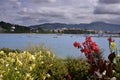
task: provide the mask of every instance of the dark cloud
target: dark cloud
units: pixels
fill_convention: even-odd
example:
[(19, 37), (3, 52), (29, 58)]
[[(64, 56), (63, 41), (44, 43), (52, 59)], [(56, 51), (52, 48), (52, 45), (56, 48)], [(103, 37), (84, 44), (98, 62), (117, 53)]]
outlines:
[(113, 7), (113, 9), (111, 5), (111, 7), (109, 6), (110, 7), (100, 6), (98, 7), (96, 7), (94, 11), (94, 14), (107, 14), (120, 15), (120, 8)]
[(47, 3), (56, 2), (56, 0), (32, 0), (33, 2), (38, 3)]
[(120, 0), (99, 0), (100, 4), (101, 3), (109, 4), (120, 3)]
[(107, 14), (120, 15), (120, 0), (99, 0), (98, 3), (99, 4), (95, 7), (94, 11), (94, 14)]

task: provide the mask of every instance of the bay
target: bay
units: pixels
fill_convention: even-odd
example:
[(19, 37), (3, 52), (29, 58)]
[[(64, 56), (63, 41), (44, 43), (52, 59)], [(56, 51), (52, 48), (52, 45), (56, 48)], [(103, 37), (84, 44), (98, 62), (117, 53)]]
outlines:
[[(5, 48), (18, 49), (23, 49), (25, 48), (30, 44), (36, 45), (43, 44), (48, 48), (50, 48), (56, 56), (63, 58), (69, 56), (77, 57), (80, 56), (84, 57), (84, 54), (82, 53), (80, 53), (79, 49), (73, 47), (73, 42), (76, 41), (80, 42), (81, 44), (85, 39), (85, 38), (84, 34), (80, 35), (81, 34), (0, 34), (0, 48), (7, 47)], [(108, 43), (107, 38), (109, 37), (92, 37), (93, 41), (95, 41), (103, 52), (103, 56), (106, 57), (108, 56), (110, 52), (109, 51)], [(118, 52), (120, 49), (120, 38), (118, 37), (113, 37), (113, 38), (117, 44)]]

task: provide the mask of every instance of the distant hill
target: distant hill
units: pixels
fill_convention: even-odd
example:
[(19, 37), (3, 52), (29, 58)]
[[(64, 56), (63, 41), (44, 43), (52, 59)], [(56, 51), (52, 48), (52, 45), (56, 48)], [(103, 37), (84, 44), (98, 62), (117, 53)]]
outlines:
[(80, 23), (82, 24), (71, 24), (57, 23), (48, 23), (37, 25), (30, 26), (30, 27), (35, 29), (39, 28), (46, 29), (51, 29), (64, 28), (79, 28), (85, 30), (83, 29), (94, 30), (98, 30), (109, 31), (116, 32), (120, 32), (120, 25), (106, 23), (104, 22), (91, 22), (93, 23), (85, 24)]
[(7, 33), (26, 33), (30, 32), (30, 27), (23, 26), (15, 24), (8, 23), (1, 21), (0, 24), (0, 32)]
[[(13, 24), (1, 21), (0, 24), (0, 33), (26, 33), (35, 32), (40, 33), (44, 33), (47, 31), (45, 29), (50, 30), (56, 29), (67, 28), (67, 29), (71, 28), (75, 28), (83, 30), (97, 30), (108, 31), (113, 32), (120, 33), (120, 25), (106, 23), (104, 22), (94, 22), (87, 24), (84, 23), (83, 25), (83, 23), (79, 24), (71, 24), (57, 23), (47, 23), (38, 25), (28, 26), (30, 27), (18, 25), (17, 24)], [(46, 32), (50, 33), (49, 32), (49, 31)]]

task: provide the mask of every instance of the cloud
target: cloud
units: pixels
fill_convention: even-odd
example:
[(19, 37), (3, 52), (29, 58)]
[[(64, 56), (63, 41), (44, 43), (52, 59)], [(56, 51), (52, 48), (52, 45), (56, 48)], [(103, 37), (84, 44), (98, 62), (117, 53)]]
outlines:
[(0, 20), (4, 20), (5, 21), (14, 23), (24, 25), (31, 25), (43, 23), (52, 23), (56, 22), (63, 23), (77, 24), (82, 23), (89, 23), (95, 21), (102, 21), (116, 23), (114, 22), (115, 20), (117, 24), (120, 21), (119, 18), (118, 18), (120, 14), (120, 10), (119, 1), (117, 0), (81, 0), (1, 0), (0, 3)]
[(94, 14), (96, 18), (95, 17), (95, 21), (103, 21), (109, 23), (116, 24), (120, 24), (120, 0), (99, 0), (97, 5), (95, 6), (94, 10)]
[[(91, 16), (93, 9), (92, 9), (88, 7), (80, 6), (81, 7), (77, 6), (75, 7), (69, 6), (60, 6), (56, 7), (41, 7), (31, 8), (33, 9), (29, 8), (23, 8), (18, 14), (22, 16), (22, 17), (33, 17), (37, 19), (37, 21), (35, 21), (40, 23), (41, 20), (41, 24), (42, 23), (46, 21), (52, 23), (50, 22), (55, 22), (70, 23), (76, 23), (85, 22), (89, 22), (93, 19), (92, 18), (88, 18)], [(27, 20), (23, 18), (21, 19), (17, 19), (20, 20)], [(34, 18), (30, 18), (32, 19)]]
[(107, 14), (120, 15), (120, 0), (99, 0), (98, 3), (98, 4), (95, 8), (94, 13), (97, 14)]
[(100, 3), (109, 4), (111, 4), (120, 3), (120, 0), (99, 0)]
[(32, 0), (33, 2), (38, 3), (52, 3), (57, 1), (55, 0)]
[(94, 13), (97, 14), (109, 14), (120, 15), (120, 5), (118, 4), (111, 4), (107, 5), (103, 4), (100, 4), (95, 8)]

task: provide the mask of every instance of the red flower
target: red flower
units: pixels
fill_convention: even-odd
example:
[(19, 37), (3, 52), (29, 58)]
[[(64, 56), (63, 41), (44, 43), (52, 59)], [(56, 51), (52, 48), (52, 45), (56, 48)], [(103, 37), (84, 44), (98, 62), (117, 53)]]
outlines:
[(84, 56), (86, 56), (91, 53), (91, 50), (89, 48), (86, 48), (79, 50), (86, 55)]
[(86, 36), (86, 40), (87, 42), (91, 42), (92, 41), (91, 36)]
[(107, 41), (108, 40), (110, 43), (112, 41), (112, 37), (108, 37)]
[(91, 42), (90, 47), (93, 51), (95, 48), (95, 47), (99, 46), (95, 43), (97, 42)]
[(81, 44), (85, 47), (86, 45), (87, 47), (87, 42), (86, 41)]
[(79, 42), (75, 42), (74, 41), (73, 46), (76, 47), (80, 48), (81, 46)]
[(94, 50), (95, 53), (99, 53), (99, 48), (97, 47), (95, 47)]

